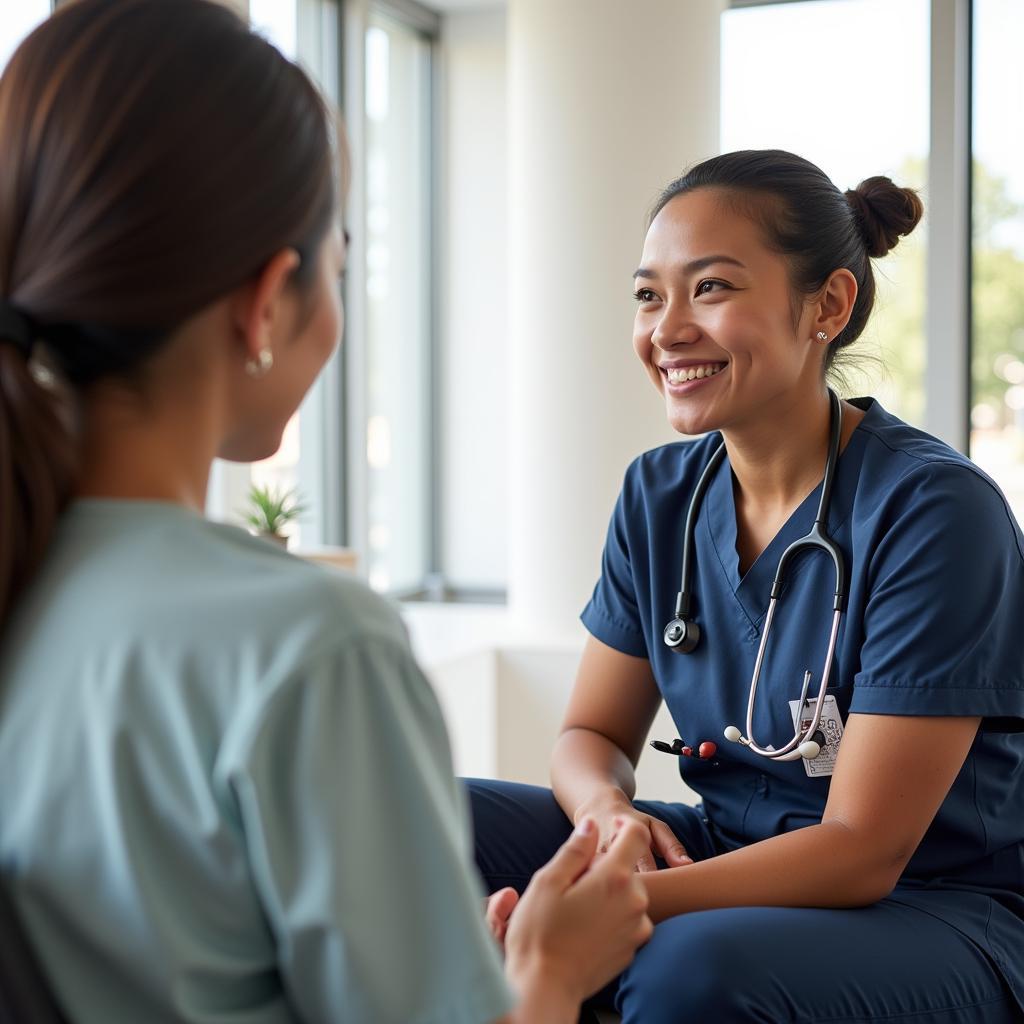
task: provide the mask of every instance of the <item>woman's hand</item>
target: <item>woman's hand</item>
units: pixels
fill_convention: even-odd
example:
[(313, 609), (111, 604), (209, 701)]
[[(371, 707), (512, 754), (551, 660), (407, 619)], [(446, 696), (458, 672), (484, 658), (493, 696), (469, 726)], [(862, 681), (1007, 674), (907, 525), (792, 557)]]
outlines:
[(629, 964), (637, 948), (650, 937), (653, 927), (648, 917), (646, 890), (633, 868), (647, 841), (647, 833), (639, 824), (623, 819), (615, 824), (615, 834), (605, 855), (595, 862), (599, 836), (595, 821), (584, 819), (550, 862), (537, 872), (510, 917), (505, 918), (506, 967), (510, 981), (519, 989), (524, 1003), (533, 1002), (538, 1006), (561, 1004), (575, 1005), (607, 983)]
[(694, 863), (685, 848), (667, 824), (652, 816), (636, 810), (622, 792), (617, 790), (611, 793), (601, 793), (582, 803), (574, 815), (577, 821), (590, 817), (597, 823), (599, 834), (598, 857), (602, 856), (609, 847), (617, 831), (615, 822), (619, 820), (630, 820), (639, 823), (647, 835), (646, 849), (642, 851), (636, 862), (635, 869), (639, 872), (656, 871), (655, 855), (665, 861), (668, 867), (679, 867)]

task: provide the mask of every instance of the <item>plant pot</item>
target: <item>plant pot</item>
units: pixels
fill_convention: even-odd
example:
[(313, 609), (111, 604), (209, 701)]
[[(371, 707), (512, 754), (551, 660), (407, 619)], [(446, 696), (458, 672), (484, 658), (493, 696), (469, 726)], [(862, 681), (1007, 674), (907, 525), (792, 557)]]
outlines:
[(273, 542), (287, 550), (289, 538), (287, 536), (262, 530), (257, 532), (257, 536)]

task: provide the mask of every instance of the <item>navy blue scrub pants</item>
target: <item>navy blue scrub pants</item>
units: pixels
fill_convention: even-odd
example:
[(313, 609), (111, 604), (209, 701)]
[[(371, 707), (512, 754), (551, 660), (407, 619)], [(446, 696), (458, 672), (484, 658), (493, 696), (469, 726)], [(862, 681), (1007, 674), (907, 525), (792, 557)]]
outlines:
[[(845, 1022), (887, 1021), (896, 1024), (1017, 1024), (1024, 1019), (1000, 974), (983, 951), (950, 924), (894, 897), (865, 908), (843, 909), (748, 907), (694, 912), (658, 923), (650, 941), (639, 950), (633, 964), (598, 998), (598, 1005), (614, 1005), (626, 1024), (679, 1024), (683, 1021), (759, 1022)], [(509, 885), (522, 892), (532, 876), (568, 837), (572, 827), (548, 789), (503, 782), (467, 780), (475, 831), (476, 861), (489, 893)], [(637, 809), (667, 822), (695, 861), (721, 852), (699, 809), (681, 805), (636, 800)]]

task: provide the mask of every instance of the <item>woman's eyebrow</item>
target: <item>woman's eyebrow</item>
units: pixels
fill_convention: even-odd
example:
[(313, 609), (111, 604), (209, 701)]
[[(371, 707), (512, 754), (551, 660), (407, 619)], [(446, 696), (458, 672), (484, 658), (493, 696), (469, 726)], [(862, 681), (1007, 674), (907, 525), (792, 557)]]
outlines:
[[(700, 271), (712, 265), (723, 263), (733, 265), (742, 269), (746, 269), (745, 265), (740, 261), (730, 256), (722, 254), (717, 254), (698, 258), (684, 265), (682, 269), (684, 275), (689, 275)], [(655, 271), (640, 266), (633, 274), (633, 278), (655, 279), (659, 276)]]

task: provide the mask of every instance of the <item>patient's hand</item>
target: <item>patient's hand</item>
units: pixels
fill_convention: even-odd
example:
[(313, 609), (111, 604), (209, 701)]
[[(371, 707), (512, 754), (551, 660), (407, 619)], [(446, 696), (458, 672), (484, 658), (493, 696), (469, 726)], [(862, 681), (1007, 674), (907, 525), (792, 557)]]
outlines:
[(526, 997), (541, 983), (549, 992), (560, 992), (576, 1010), (584, 998), (602, 987), (629, 964), (637, 948), (649, 939), (654, 928), (646, 912), (648, 904), (646, 890), (634, 867), (650, 837), (648, 831), (636, 822), (621, 817), (613, 822), (616, 831), (605, 856), (595, 859), (599, 839), (596, 821), (585, 819), (555, 855), (534, 876), (508, 921), (506, 940), (506, 972), (512, 985)]
[(500, 946), (504, 949), (504, 941), (511, 915), (519, 900), (519, 895), (517, 891), (509, 886), (492, 894), (486, 901), (486, 919), (492, 934)]

